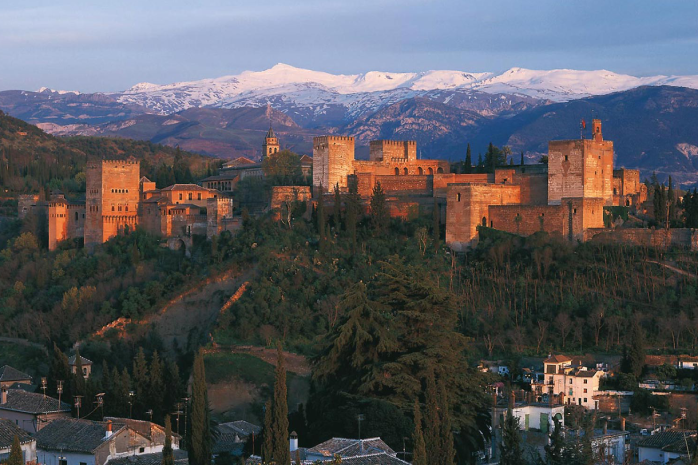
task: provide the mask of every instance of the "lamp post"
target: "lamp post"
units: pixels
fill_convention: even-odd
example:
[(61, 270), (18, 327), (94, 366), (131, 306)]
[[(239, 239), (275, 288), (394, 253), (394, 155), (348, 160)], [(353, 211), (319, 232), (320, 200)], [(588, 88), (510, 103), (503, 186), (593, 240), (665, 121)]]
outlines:
[(135, 395), (135, 392), (131, 390), (128, 394), (129, 414), (129, 419), (133, 418), (132, 417), (132, 409), (133, 399)]

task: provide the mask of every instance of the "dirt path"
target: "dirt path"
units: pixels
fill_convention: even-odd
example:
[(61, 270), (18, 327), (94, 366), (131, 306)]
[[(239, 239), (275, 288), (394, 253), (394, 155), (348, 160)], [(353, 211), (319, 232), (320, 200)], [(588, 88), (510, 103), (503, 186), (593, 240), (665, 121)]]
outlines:
[(698, 279), (698, 275), (689, 272), (676, 267), (670, 264), (662, 262), (651, 260), (647, 260), (648, 263), (656, 264), (664, 267), (679, 274), (693, 278)]
[(254, 268), (241, 273), (235, 269), (206, 279), (198, 285), (178, 295), (165, 304), (160, 311), (135, 321), (125, 318), (120, 318), (99, 330), (94, 335), (101, 335), (110, 330), (116, 330), (120, 337), (128, 337), (127, 327), (134, 324), (144, 331), (152, 327), (159, 335), (171, 350), (175, 341), (181, 347), (186, 347), (188, 339), (192, 337), (205, 340), (209, 338), (209, 334), (219, 315), (225, 307), (230, 305), (244, 293), (248, 281), (254, 273)]
[[(206, 353), (240, 353), (252, 355), (276, 367), (277, 359), (276, 349), (256, 346), (214, 346), (213, 348), (207, 349)], [(283, 351), (286, 369), (301, 376), (309, 376), (311, 373), (310, 363), (305, 356), (285, 351)]]

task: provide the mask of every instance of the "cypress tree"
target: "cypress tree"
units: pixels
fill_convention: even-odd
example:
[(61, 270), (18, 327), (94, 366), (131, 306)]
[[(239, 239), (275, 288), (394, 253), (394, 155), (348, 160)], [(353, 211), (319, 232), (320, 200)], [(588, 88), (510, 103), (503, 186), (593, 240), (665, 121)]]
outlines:
[(479, 152), (478, 157), (477, 172), (479, 173), (483, 172), (483, 163), (482, 154), (480, 153)]
[(295, 454), (295, 464), (297, 465), (301, 465), (300, 449), (296, 449)]
[(346, 199), (345, 218), (346, 228), (349, 233), (352, 247), (352, 256), (356, 253), (357, 226), (359, 215), (361, 210), (360, 197), (358, 193), (358, 186), (356, 176), (351, 176), (348, 182), (349, 192)]
[(440, 212), (438, 203), (436, 198), (434, 198), (433, 213), (433, 226), (432, 230), (433, 234), (433, 239), (435, 250), (439, 251), (438, 250), (439, 245), (440, 241)]
[(57, 397), (57, 381), (63, 381), (63, 392), (60, 399), (63, 401), (67, 399), (69, 403), (72, 398), (71, 381), (72, 375), (66, 355), (65, 355), (54, 342), (53, 351), (53, 355), (49, 370), (49, 376), (50, 384), (55, 388), (53, 392)]
[(72, 390), (73, 396), (86, 396), (86, 386), (85, 379), (83, 373), (82, 363), (82, 359), (79, 352), (79, 349), (76, 349), (75, 356), (75, 372), (72, 377)]
[(522, 150), (521, 152), (521, 160), (520, 162), (521, 166), (524, 166), (525, 164), (524, 152)]
[(418, 399), (415, 399), (414, 408), (414, 417), (415, 429), (413, 435), (413, 458), (412, 465), (427, 465), (426, 446), (422, 428), (422, 420), (421, 411)]
[[(165, 388), (163, 373), (163, 367), (159, 357), (157, 351), (154, 351), (150, 365), (149, 387), (147, 406), (153, 410), (153, 417), (157, 423), (161, 420), (163, 413), (163, 404)], [(172, 385), (170, 389), (175, 388)]]
[(135, 398), (133, 400), (133, 412), (136, 418), (142, 418), (147, 409), (146, 407), (148, 399), (149, 387), (148, 368), (146, 358), (142, 346), (133, 362), (132, 375), (135, 394)]
[(319, 238), (319, 248), (321, 252), (324, 251), (325, 245), (325, 223), (324, 200), (323, 189), (320, 185), (320, 192), (318, 201), (317, 212), (317, 223)]
[(170, 415), (165, 415), (165, 443), (162, 452), (162, 465), (174, 465), (174, 455), (172, 445), (172, 435)]
[(377, 237), (386, 229), (389, 218), (386, 205), (385, 194), (381, 186), (380, 182), (376, 182), (372, 192), (372, 196), (370, 200), (371, 219), (374, 229), (374, 233)]
[(8, 465), (24, 465), (24, 461), (19, 437), (15, 434), (11, 448), (9, 457), (6, 463)]
[(290, 452), (288, 440), (289, 435), (288, 428), (288, 407), (285, 364), (282, 350), (281, 343), (277, 341), (277, 364), (275, 372), (274, 399), (273, 408), (273, 424), (272, 428), (273, 434), (273, 459), (276, 465), (290, 465)]
[(434, 372), (431, 370), (427, 377), (426, 398), (425, 431), (425, 435), (426, 455), (432, 463), (441, 463), (441, 425), (439, 413), (438, 397)]
[(191, 425), (189, 436), (189, 461), (191, 465), (211, 465), (211, 436), (210, 415), (208, 402), (203, 351), (199, 350), (194, 360), (192, 389), (190, 413)]
[(676, 209), (676, 202), (673, 184), (671, 176), (669, 176), (668, 181), (668, 189), (666, 202), (668, 203), (668, 209), (669, 209), (668, 213), (669, 225), (666, 226), (669, 227), (671, 222), (675, 219), (676, 215), (675, 211)]
[(467, 145), (465, 161), (464, 172), (469, 175), (472, 171), (472, 161), (471, 148), (469, 142)]
[(563, 465), (564, 438), (562, 432), (561, 422), (554, 418), (554, 428), (549, 437), (550, 439), (549, 444), (545, 446), (546, 465)]
[(632, 326), (631, 330), (630, 339), (631, 343), (629, 353), (628, 351), (629, 368), (630, 372), (637, 378), (641, 375), (645, 364), (644, 335), (639, 323), (635, 322)]
[(341, 197), (339, 187), (337, 182), (334, 189), (334, 203), (333, 222), (335, 229), (335, 233), (339, 234), (341, 227)]
[(272, 403), (270, 400), (265, 403), (264, 427), (263, 432), (262, 458), (264, 463), (271, 463), (273, 450), (273, 441), (272, 420), (273, 416), (272, 407)]
[(519, 418), (512, 416), (512, 406), (507, 411), (502, 431), (502, 442), (500, 446), (501, 453), (500, 460), (500, 465), (520, 465), (523, 456), (523, 453), (521, 441), (521, 437), (519, 431)]
[(443, 463), (447, 465), (453, 465), (455, 456), (454, 442), (450, 412), (450, 403), (448, 393), (444, 382), (439, 382), (439, 406), (441, 434), (441, 454), (443, 458)]

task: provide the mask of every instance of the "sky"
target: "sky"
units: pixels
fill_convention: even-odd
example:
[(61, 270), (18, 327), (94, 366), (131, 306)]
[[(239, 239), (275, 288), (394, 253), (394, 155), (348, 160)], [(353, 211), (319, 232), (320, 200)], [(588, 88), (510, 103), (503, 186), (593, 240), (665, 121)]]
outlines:
[(639, 76), (657, 75), (698, 74), (698, 2), (694, 0), (618, 0), (610, 1), (530, 0), (185, 0), (23, 0), (19, 2), (0, 1), (0, 90), (16, 89), (35, 90), (41, 87), (86, 92), (124, 90), (142, 81), (163, 84), (236, 74), (246, 70), (264, 70), (278, 63), (333, 73), (354, 74), (368, 71), (411, 72), (444, 69), (472, 72), (502, 72), (512, 67), (536, 69), (603, 69)]

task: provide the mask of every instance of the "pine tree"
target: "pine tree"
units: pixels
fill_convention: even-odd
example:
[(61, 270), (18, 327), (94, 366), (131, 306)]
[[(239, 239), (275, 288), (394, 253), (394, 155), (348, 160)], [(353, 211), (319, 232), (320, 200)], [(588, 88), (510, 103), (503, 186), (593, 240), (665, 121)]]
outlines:
[(189, 461), (191, 465), (211, 465), (211, 432), (210, 415), (207, 392), (203, 351), (199, 350), (194, 360), (190, 415), (191, 426), (189, 436)]
[(668, 181), (668, 186), (667, 197), (666, 201), (668, 204), (668, 215), (669, 223), (668, 227), (670, 227), (670, 223), (676, 218), (676, 200), (671, 176), (669, 176)]
[(133, 362), (132, 377), (132, 381), (134, 386), (135, 396), (133, 400), (133, 413), (136, 419), (137, 418), (143, 419), (146, 410), (148, 410), (147, 406), (149, 390), (149, 385), (148, 368), (146, 358), (142, 346)]
[(295, 464), (297, 465), (301, 465), (302, 461), (301, 462), (300, 449), (296, 449), (295, 454)]
[(465, 163), (464, 172), (469, 175), (472, 171), (472, 161), (471, 148), (469, 143), (468, 142), (466, 152)]
[(421, 411), (418, 399), (415, 399), (414, 408), (414, 417), (415, 429), (413, 435), (413, 458), (412, 465), (427, 465), (426, 445), (422, 428), (422, 420)]
[(167, 411), (174, 411), (176, 408), (178, 403), (183, 396), (182, 383), (179, 372), (179, 368), (176, 362), (170, 361), (167, 365), (167, 369), (165, 373), (165, 385), (167, 388), (164, 392), (164, 405)]
[(164, 446), (162, 450), (162, 465), (174, 465), (174, 455), (172, 445), (172, 433), (170, 416), (166, 414), (165, 419), (165, 442)]
[(630, 338), (631, 343), (628, 356), (630, 372), (637, 378), (641, 375), (645, 364), (644, 334), (638, 322), (634, 322), (631, 329)]
[(500, 458), (500, 465), (520, 465), (523, 455), (522, 442), (519, 430), (519, 418), (512, 416), (512, 408), (510, 407), (507, 412), (502, 431), (502, 442), (500, 446), (501, 453)]
[(484, 172), (484, 168), (482, 154), (480, 153), (479, 152), (478, 157), (477, 172), (480, 173)]
[(263, 434), (262, 457), (263, 463), (271, 463), (273, 451), (273, 435), (272, 424), (273, 420), (272, 403), (270, 399), (265, 405), (264, 425)]
[(338, 184), (336, 182), (334, 190), (334, 205), (333, 222), (335, 229), (335, 233), (339, 234), (341, 230), (341, 196)]
[(277, 365), (275, 370), (274, 401), (272, 409), (273, 413), (273, 424), (272, 428), (273, 434), (273, 459), (276, 465), (290, 465), (290, 452), (288, 440), (289, 435), (288, 426), (288, 406), (285, 363), (282, 350), (281, 343), (277, 341)]
[(389, 218), (386, 203), (385, 194), (381, 186), (380, 182), (376, 182), (372, 192), (372, 196), (370, 202), (371, 221), (374, 229), (374, 233), (377, 238), (386, 229)]
[(11, 448), (9, 457), (5, 463), (8, 465), (24, 465), (23, 453), (22, 452), (19, 437), (15, 434)]

